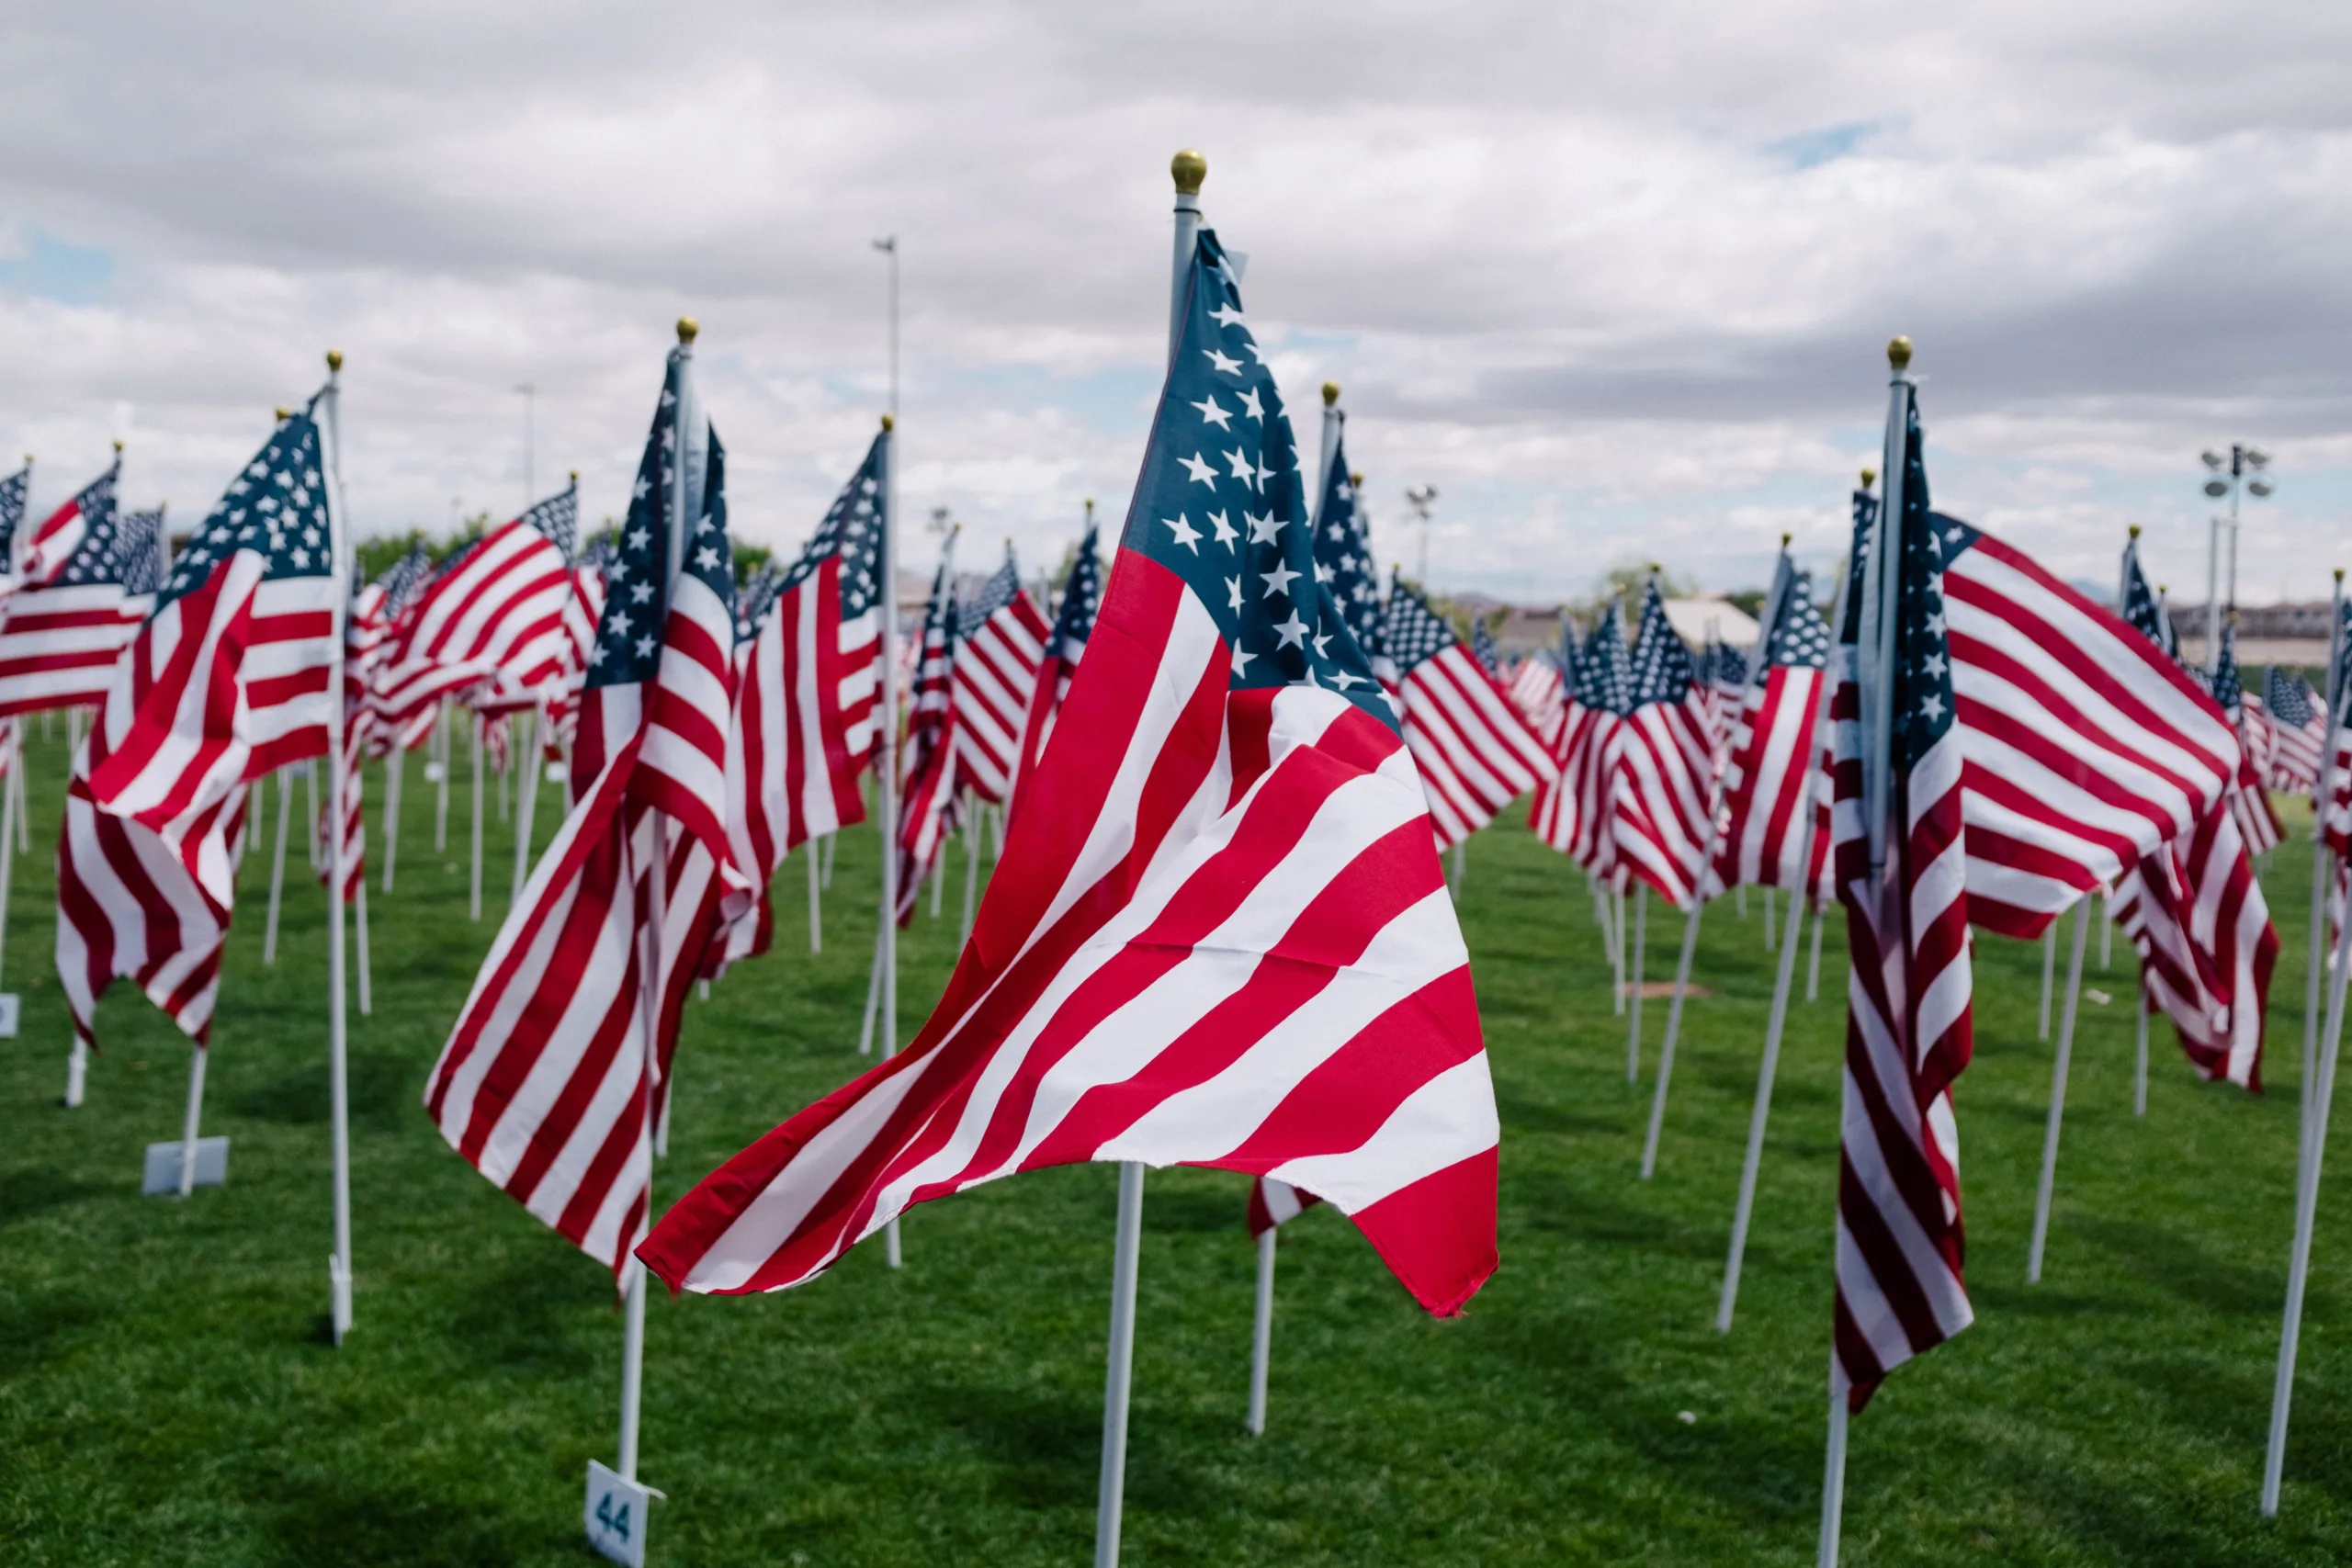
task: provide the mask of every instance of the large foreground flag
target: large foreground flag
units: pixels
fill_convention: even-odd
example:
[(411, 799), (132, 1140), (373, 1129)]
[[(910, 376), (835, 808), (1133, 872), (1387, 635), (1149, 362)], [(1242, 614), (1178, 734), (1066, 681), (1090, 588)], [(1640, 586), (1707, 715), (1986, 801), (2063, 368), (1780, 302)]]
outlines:
[[(729, 923), (750, 912), (752, 889), (728, 858), (723, 780), (733, 644), (732, 564), (727, 538), (722, 447), (693, 397), (684, 346), (673, 353), (610, 575), (611, 589), (592, 649), (576, 755), (595, 771), (501, 929), (425, 1089), (424, 1103), (446, 1138), (487, 1178), (582, 1250), (618, 1271), (646, 1222), (654, 1099), (667, 1077), (684, 991)], [(658, 952), (649, 939), (656, 894), (664, 895)]]
[[(1094, 637), (945, 997), (909, 1049), (797, 1115), (729, 1162), (671, 1209), (639, 1254), (672, 1285), (709, 1292), (772, 1291), (803, 1282), (911, 1205), (1027, 1168), (1089, 1160), (1193, 1164), (1275, 1178), (1348, 1213), (1407, 1287), (1430, 1311), (1454, 1312), (1495, 1268), (1496, 1113), (1466, 960), (1414, 765), (1366, 661), (1314, 573), (1291, 432), (1214, 234), (1201, 232), (1167, 384)], [(1219, 532), (1218, 514), (1252, 524)]]
[(1611, 811), (1617, 854), (1625, 869), (1680, 908), (1689, 908), (1699, 896), (1711, 848), (1711, 795), (1713, 787), (1713, 750), (1708, 738), (1702, 691), (1691, 657), (1668, 618), (1654, 575), (1645, 586), (1642, 616), (1630, 656), (1630, 682), (1616, 746)]
[(1803, 893), (1820, 885), (1827, 850), (1826, 835), (1815, 833), (1809, 863), (1800, 864), (1808, 812), (1817, 800), (1822, 741), (1818, 721), (1829, 646), (1829, 631), (1814, 602), (1811, 575), (1793, 567), (1783, 553), (1773, 623), (1764, 629), (1763, 678), (1747, 684), (1737, 712), (1726, 776), (1724, 819), (1707, 887), (1710, 897), (1735, 885), (1755, 885)]
[(957, 771), (962, 783), (981, 800), (999, 804), (1008, 799), (1018, 768), (1021, 743), (1050, 627), (1031, 595), (1022, 586), (1010, 541), (1002, 563), (972, 602), (958, 613), (963, 637), (954, 654), (952, 679), (955, 743), (958, 750)]
[(1021, 801), (1023, 781), (1031, 776), (1044, 753), (1094, 626), (1102, 595), (1097, 529), (1091, 520), (1091, 504), (1089, 524), (1064, 586), (1061, 602), (1036, 674), (1034, 692), (1025, 719), (1012, 804)]
[(1871, 598), (1880, 584), (1858, 553), (1834, 701), (1836, 875), (1851, 943), (1836, 1250), (1833, 1385), (1859, 1411), (1891, 1369), (1942, 1342), (1973, 1320), (1964, 1284), (1958, 1136), (1950, 1089), (1973, 1055), (1973, 978), (1967, 926), (1969, 833), (1963, 814), (1963, 744), (1947, 625), (1947, 544), (1929, 509), (1915, 393), (1905, 382), (1905, 451), (1895, 548), (1871, 551), (1895, 563), (1894, 592), (1877, 595), (1894, 617), (1891, 669), (1861, 666), (1881, 636)]
[(1399, 581), (1392, 586), (1381, 636), (1382, 674), (1397, 694), (1405, 736), (1429, 798), (1430, 816), (1441, 849), (1461, 841), (1487, 824), (1510, 801), (1556, 776), (1556, 767), (1533, 730), (1510, 702), (1501, 686), (1418, 591)]

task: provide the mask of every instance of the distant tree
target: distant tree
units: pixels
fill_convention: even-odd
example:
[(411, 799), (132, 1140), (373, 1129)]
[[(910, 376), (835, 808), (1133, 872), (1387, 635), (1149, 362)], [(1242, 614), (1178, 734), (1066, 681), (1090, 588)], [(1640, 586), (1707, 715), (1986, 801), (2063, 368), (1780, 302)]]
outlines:
[(1752, 588), (1736, 592), (1725, 596), (1726, 602), (1751, 617), (1760, 616), (1769, 591), (1761, 588)]
[(739, 587), (747, 582), (775, 554), (770, 547), (751, 543), (730, 536), (736, 581)]

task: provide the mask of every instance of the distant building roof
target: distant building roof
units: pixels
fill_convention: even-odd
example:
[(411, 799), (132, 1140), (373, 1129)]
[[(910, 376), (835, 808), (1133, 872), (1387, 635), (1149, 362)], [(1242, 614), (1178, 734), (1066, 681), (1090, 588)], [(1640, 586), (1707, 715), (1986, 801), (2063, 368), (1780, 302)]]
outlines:
[(1757, 620), (1719, 596), (1665, 600), (1663, 604), (1669, 622), (1685, 642), (1701, 647), (1712, 638), (1740, 647), (1754, 646), (1761, 633)]

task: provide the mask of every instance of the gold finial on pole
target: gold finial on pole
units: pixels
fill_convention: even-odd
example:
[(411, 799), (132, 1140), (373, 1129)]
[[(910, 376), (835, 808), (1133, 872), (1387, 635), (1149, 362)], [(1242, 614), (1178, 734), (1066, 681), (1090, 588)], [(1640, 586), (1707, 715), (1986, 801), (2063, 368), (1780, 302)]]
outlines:
[(1352, 472), (1349, 475), (1351, 486), (1360, 491), (1363, 481), (1363, 474), (1360, 469)]
[(275, 409), (276, 419), (282, 423), (290, 417), (290, 411), (288, 407), (281, 405)]
[(1866, 491), (1870, 490), (1874, 484), (1877, 477), (1876, 471), (1873, 468), (1865, 467), (1860, 471), (1860, 481), (1862, 488)]
[(124, 448), (124, 442), (119, 438), (112, 441), (112, 449), (119, 457)]
[(569, 478), (571, 484), (576, 488), (581, 472), (576, 468), (569, 471)]
[(895, 420), (891, 413), (884, 412), (880, 417), (880, 429), (885, 433), (889, 433), (894, 429)]
[(1328, 380), (1322, 385), (1321, 393), (1323, 404), (1327, 407), (1336, 406), (1340, 394), (1340, 389), (1339, 383)]
[(2141, 536), (2142, 529), (2141, 525), (2133, 524), (2128, 526), (2128, 536), (2130, 539), (2135, 541)]
[(331, 349), (326, 352), (325, 361), (331, 372), (339, 372), (344, 363), (344, 356), (341, 351), (336, 349)]
[[(2335, 581), (2340, 583), (2345, 576), (2345, 569), (2338, 567), (2334, 570), (2334, 576)], [(31, 460), (28, 454), (28, 462)]]
[(1792, 540), (1792, 533), (1784, 530), (1781, 536), (1781, 543), (1784, 551)]
[(1197, 196), (1201, 190), (1208, 171), (1205, 157), (1196, 150), (1187, 149), (1178, 152), (1171, 160), (1170, 172), (1176, 192), (1181, 195)]
[(698, 334), (699, 328), (697, 320), (691, 316), (681, 316), (676, 322), (676, 334), (680, 345), (691, 345)]
[(1898, 373), (1907, 368), (1913, 355), (1913, 345), (1906, 335), (1896, 335), (1888, 342), (1886, 353), (1890, 367)]

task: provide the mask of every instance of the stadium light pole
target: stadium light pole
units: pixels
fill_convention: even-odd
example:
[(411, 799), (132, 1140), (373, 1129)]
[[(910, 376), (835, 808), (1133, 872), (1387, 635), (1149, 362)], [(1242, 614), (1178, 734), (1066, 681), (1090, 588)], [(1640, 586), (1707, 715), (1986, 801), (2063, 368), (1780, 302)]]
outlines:
[(535, 383), (526, 381), (517, 385), (515, 389), (525, 400), (524, 482), (523, 509), (526, 513), (536, 500), (535, 488), (535, 400), (537, 389)]
[(1404, 493), (1406, 501), (1412, 511), (1420, 531), (1419, 570), (1419, 581), (1425, 589), (1429, 581), (1429, 551), (1432, 505), (1440, 493), (1434, 485), (1423, 484), (1408, 488)]
[[(2270, 455), (2250, 445), (2233, 443), (2226, 457), (2210, 448), (2199, 455), (2210, 476), (2202, 488), (2206, 497), (2229, 500), (2227, 518), (2216, 514), (2209, 523), (2208, 592), (2205, 621), (2206, 667), (2209, 678), (2218, 670), (2219, 627), (2222, 609), (2234, 610), (2241, 498), (2246, 492), (2260, 500), (2274, 493), (2267, 474)], [(2222, 561), (2221, 538), (2224, 527), (2228, 536), (2226, 571)]]
[[(900, 323), (899, 238), (894, 234), (871, 241), (871, 247), (888, 257), (888, 409), (881, 423), (886, 439), (881, 550), (877, 568), (883, 600), (881, 742), (877, 753), (881, 879), (879, 987), (883, 1059), (890, 1058), (897, 1050), (898, 887), (896, 852), (899, 804), (897, 792), (899, 697), (897, 659), (899, 630), (897, 608), (898, 547), (896, 538), (899, 459), (897, 431), (899, 410)], [(894, 1216), (885, 1227), (886, 1267), (897, 1270), (903, 1262), (899, 1226)]]

